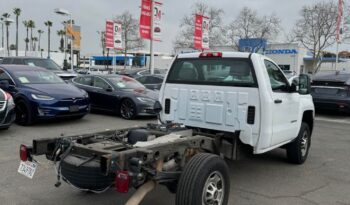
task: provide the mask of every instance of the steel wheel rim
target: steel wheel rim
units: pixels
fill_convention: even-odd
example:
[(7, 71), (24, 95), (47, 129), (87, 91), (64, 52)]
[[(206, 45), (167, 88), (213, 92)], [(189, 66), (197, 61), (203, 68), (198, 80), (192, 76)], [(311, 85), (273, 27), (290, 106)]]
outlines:
[(134, 109), (135, 111), (133, 104), (128, 100), (127, 100), (123, 102), (121, 106), (121, 113), (122, 117), (127, 118), (125, 119), (129, 119), (132, 118), (134, 114)]
[(307, 153), (309, 141), (309, 139), (307, 131), (306, 130), (303, 134), (301, 141), (301, 152), (303, 157), (305, 157)]
[(209, 176), (206, 181), (203, 189), (202, 200), (202, 205), (222, 205), (223, 203), (224, 198), (225, 182), (223, 176), (220, 172), (216, 171), (213, 171)]

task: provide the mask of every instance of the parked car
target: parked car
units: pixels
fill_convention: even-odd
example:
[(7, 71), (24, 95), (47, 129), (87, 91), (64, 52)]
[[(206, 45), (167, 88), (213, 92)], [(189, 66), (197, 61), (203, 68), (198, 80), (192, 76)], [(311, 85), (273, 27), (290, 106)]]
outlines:
[(140, 77), (134, 78), (141, 83), (147, 88), (153, 90), (160, 90), (161, 87), (164, 80), (164, 76), (162, 75), (158, 75), (154, 74), (156, 75), (145, 75)]
[(320, 72), (314, 76), (311, 89), (314, 102), (316, 109), (333, 110), (350, 113), (350, 72), (342, 71), (332, 71), (328, 72)]
[(158, 94), (155, 92), (147, 89), (140, 83), (134, 79), (126, 76), (114, 75), (89, 75), (87, 76), (80, 76), (72, 80), (72, 83), (78, 87), (85, 90), (89, 94), (91, 102), (91, 108), (95, 109), (111, 111), (118, 113), (122, 118), (127, 119), (132, 119), (137, 116), (144, 115), (156, 115), (153, 112), (153, 106), (155, 102), (158, 98)]
[(84, 117), (89, 111), (89, 98), (86, 92), (64, 81), (52, 72), (42, 68), (33, 68), (29, 66), (19, 65), (0, 65), (0, 88), (11, 94), (13, 96), (16, 106), (16, 122), (21, 125), (29, 125), (34, 123), (38, 120), (69, 117), (80, 118)]
[[(116, 72), (116, 74), (128, 76), (134, 78), (140, 77), (145, 75), (149, 75), (150, 74), (150, 70), (149, 69), (141, 68), (142, 69), (137, 68), (133, 68), (131, 69), (124, 69)], [(167, 71), (167, 69), (160, 69), (156, 68), (155, 70), (154, 68), (154, 74), (165, 75)]]
[(23, 65), (27, 65), (33, 67), (35, 66), (44, 68), (53, 72), (64, 80), (68, 80), (73, 78), (77, 76), (77, 74), (75, 73), (69, 72), (62, 70), (60, 66), (56, 64), (53, 60), (45, 58), (31, 57), (26, 57), (20, 56), (22, 57), (7, 57), (3, 60), (2, 64), (10, 64)]
[(8, 129), (11, 125), (15, 119), (15, 106), (14, 101), (12, 97), (9, 93), (5, 92), (1, 89), (0, 90), (0, 129)]

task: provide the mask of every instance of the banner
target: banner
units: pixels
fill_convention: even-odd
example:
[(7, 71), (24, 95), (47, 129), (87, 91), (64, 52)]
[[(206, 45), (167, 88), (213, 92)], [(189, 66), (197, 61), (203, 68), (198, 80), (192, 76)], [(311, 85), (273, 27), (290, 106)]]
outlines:
[(152, 13), (151, 8), (151, 0), (142, 0), (141, 7), (140, 25), (139, 29), (140, 37), (143, 39), (151, 39), (151, 17)]
[(153, 40), (157, 41), (161, 41), (161, 35), (162, 31), (161, 27), (162, 11), (162, 3), (158, 2), (154, 2), (154, 7), (153, 24)]
[(110, 48), (113, 49), (114, 47), (114, 22), (109, 20), (106, 21), (105, 36), (105, 46), (106, 48)]
[(66, 24), (65, 28), (66, 32), (66, 36), (68, 36), (70, 38), (74, 37), (73, 38), (73, 50), (80, 50), (81, 44), (81, 27), (79, 26), (73, 25), (73, 30), (72, 27), (71, 28), (70, 24)]
[(338, 10), (336, 26), (336, 39), (338, 43), (340, 43), (342, 39), (343, 27), (343, 0), (339, 0), (338, 3)]
[(195, 22), (194, 41), (194, 48), (197, 49), (203, 50), (204, 49), (209, 49), (209, 18), (201, 15), (196, 14), (195, 18)]
[(122, 42), (122, 27), (121, 23), (114, 23), (114, 48), (118, 50), (122, 50), (123, 49)]

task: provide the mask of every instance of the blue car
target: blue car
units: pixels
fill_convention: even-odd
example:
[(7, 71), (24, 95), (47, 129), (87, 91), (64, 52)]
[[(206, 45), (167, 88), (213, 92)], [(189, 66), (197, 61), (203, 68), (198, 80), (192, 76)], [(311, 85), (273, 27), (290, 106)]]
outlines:
[(40, 68), (31, 68), (30, 66), (20, 65), (0, 65), (0, 88), (9, 93), (13, 96), (16, 106), (16, 122), (21, 125), (29, 125), (34, 123), (39, 120), (43, 120), (57, 118), (83, 118), (89, 111), (90, 107), (88, 94), (83, 90), (78, 88), (71, 84), (67, 83), (55, 74), (53, 72)]

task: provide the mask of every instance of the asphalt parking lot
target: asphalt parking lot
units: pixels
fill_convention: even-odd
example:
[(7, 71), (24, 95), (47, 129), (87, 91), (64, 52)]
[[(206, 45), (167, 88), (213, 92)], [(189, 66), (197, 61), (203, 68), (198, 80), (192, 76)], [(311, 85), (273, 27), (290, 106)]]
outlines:
[[(228, 162), (231, 170), (231, 181), (230, 204), (248, 205), (295, 204), (326, 204), (337, 204), (341, 205), (350, 204), (350, 116), (323, 114), (317, 117), (310, 154), (306, 163), (300, 167), (286, 163), (284, 150), (277, 150), (240, 161)], [(127, 121), (115, 116), (98, 114), (90, 114), (81, 120), (75, 121), (66, 121), (42, 123), (29, 127), (21, 127), (14, 124), (8, 131), (0, 131), (0, 204), (46, 204), (72, 204), (77, 205), (82, 204), (86, 205), (91, 204), (124, 204), (133, 191), (126, 194), (116, 193), (113, 189), (101, 194), (94, 194), (81, 192), (63, 183), (61, 187), (55, 189), (56, 176), (52, 167), (44, 158), (38, 158), (41, 163), (32, 181), (17, 173), (19, 163), (18, 148), (21, 143), (30, 143), (32, 139), (44, 137), (56, 137), (62, 134), (74, 134), (111, 128), (120, 128), (146, 124), (155, 120), (147, 118), (134, 121)], [(164, 187), (159, 186), (148, 195), (142, 204), (147, 205), (155, 205), (174, 204), (174, 195), (168, 193)]]

